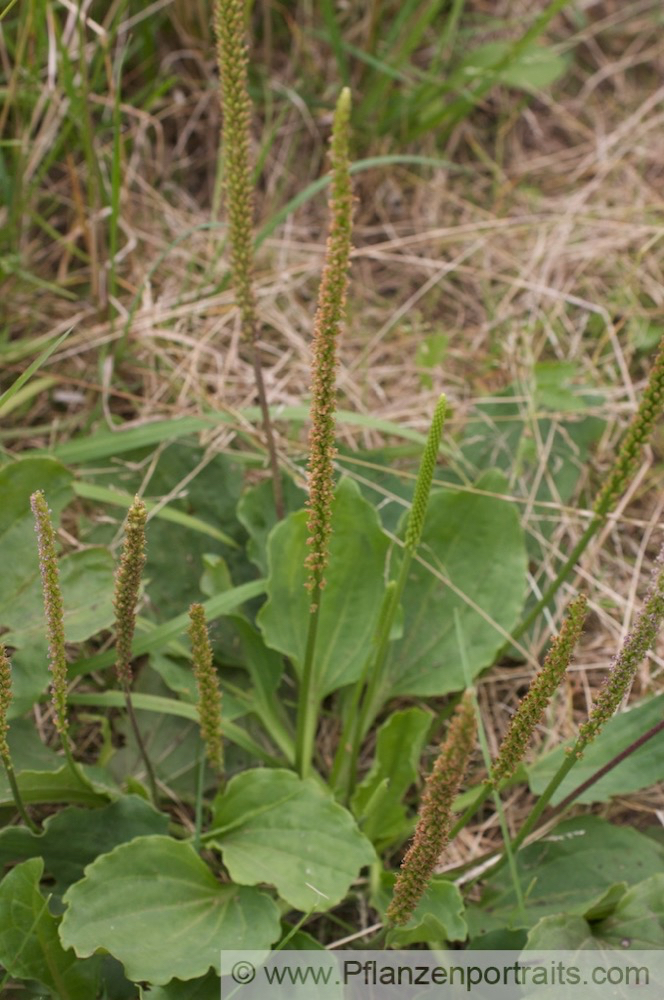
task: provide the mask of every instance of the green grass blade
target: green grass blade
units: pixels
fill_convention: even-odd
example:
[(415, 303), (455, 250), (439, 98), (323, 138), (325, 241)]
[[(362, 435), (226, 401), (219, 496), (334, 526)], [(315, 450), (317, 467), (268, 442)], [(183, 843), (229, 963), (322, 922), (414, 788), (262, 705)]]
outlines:
[(70, 328), (47, 347), (28, 367), (5, 392), (0, 395), (0, 407), (6, 407), (7, 403), (15, 396), (32, 376), (48, 359), (70, 334), (72, 329)]

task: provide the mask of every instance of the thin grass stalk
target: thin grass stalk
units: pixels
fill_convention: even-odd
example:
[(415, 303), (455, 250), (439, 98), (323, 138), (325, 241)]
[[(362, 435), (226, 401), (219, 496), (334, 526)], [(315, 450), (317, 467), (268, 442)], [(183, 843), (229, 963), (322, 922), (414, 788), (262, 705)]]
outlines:
[(244, 24), (245, 8), (243, 0), (215, 0), (214, 17), (220, 78), (223, 116), (222, 139), (225, 162), (225, 187), (231, 249), (231, 269), (241, 320), (243, 334), (250, 346), (254, 376), (270, 462), (275, 509), (280, 520), (284, 513), (283, 492), (274, 432), (268, 405), (259, 346), (259, 329), (253, 284), (253, 189), (250, 159), (250, 127), (251, 105), (247, 84), (248, 48)]
[(331, 171), (330, 224), (325, 263), (319, 293), (314, 336), (312, 367), (311, 427), (309, 439), (308, 482), (309, 488), (308, 506), (309, 552), (305, 562), (309, 572), (310, 612), (299, 696), (296, 735), (296, 766), (302, 776), (307, 776), (311, 767), (320, 699), (315, 668), (315, 655), (321, 602), (325, 585), (325, 572), (329, 560), (334, 480), (337, 343), (344, 317), (351, 243), (353, 197), (349, 169), (350, 91), (344, 87), (339, 97), (335, 111), (330, 147)]

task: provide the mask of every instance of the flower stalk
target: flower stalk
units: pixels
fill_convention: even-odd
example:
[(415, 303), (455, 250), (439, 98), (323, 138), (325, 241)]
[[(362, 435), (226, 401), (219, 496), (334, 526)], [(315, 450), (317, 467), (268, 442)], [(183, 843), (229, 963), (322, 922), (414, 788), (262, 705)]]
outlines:
[(153, 801), (157, 802), (158, 796), (156, 776), (136, 716), (131, 695), (132, 671), (132, 646), (136, 621), (136, 608), (139, 597), (141, 579), (146, 559), (146, 542), (145, 531), (147, 519), (147, 510), (143, 501), (137, 496), (130, 506), (125, 524), (125, 537), (119, 566), (116, 575), (114, 589), (116, 673), (124, 694), (127, 714), (140, 755), (144, 763), (148, 783)]
[(201, 604), (193, 603), (189, 610), (190, 623), (188, 633), (192, 646), (192, 661), (198, 689), (198, 710), (201, 735), (209, 762), (223, 780), (224, 770), (223, 736), (222, 731), (222, 695), (217, 674), (213, 661), (213, 655), (207, 627), (204, 608)]
[(259, 329), (253, 284), (254, 239), (253, 234), (253, 189), (250, 156), (250, 128), (251, 106), (247, 83), (248, 49), (245, 31), (245, 5), (243, 0), (216, 0), (214, 7), (214, 24), (216, 36), (223, 118), (222, 141), (224, 152), (225, 188), (231, 250), (231, 271), (240, 314), (243, 335), (250, 345), (254, 375), (268, 451), (276, 513), (279, 520), (284, 516), (283, 493), (274, 433), (268, 405), (259, 346)]
[(626, 489), (640, 462), (643, 450), (649, 439), (656, 421), (664, 410), (664, 335), (649, 374), (648, 381), (635, 414), (626, 433), (613, 466), (600, 490), (593, 506), (593, 516), (554, 580), (523, 621), (513, 633), (513, 639), (518, 640), (530, 627), (542, 611), (547, 606), (570, 575), (581, 556), (605, 520), (606, 516), (613, 511), (620, 497)]
[(337, 344), (344, 318), (351, 244), (353, 197), (350, 177), (349, 144), (351, 97), (349, 88), (343, 88), (335, 109), (330, 147), (331, 172), (330, 223), (325, 262), (319, 293), (314, 332), (312, 367), (311, 427), (309, 438), (308, 482), (309, 487), (308, 508), (309, 552), (304, 562), (310, 574), (307, 583), (310, 594), (310, 614), (299, 698), (296, 737), (296, 766), (303, 777), (310, 773), (320, 699), (315, 678), (315, 651), (321, 598), (325, 585), (325, 570), (328, 564), (334, 488), (334, 477)]
[(404, 858), (394, 888), (393, 896), (386, 914), (388, 921), (397, 924), (406, 924), (424, 894), (449, 839), (453, 801), (458, 794), (475, 744), (476, 732), (476, 716), (472, 697), (467, 692), (456, 709), (445, 741), (431, 773), (427, 779), (422, 799), (414, 838)]

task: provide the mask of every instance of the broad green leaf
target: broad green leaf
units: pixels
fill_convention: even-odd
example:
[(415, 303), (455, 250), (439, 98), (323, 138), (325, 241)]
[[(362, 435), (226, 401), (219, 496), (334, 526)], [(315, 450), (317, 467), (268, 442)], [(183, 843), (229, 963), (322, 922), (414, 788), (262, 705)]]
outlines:
[[(517, 509), (507, 501), (486, 495), (440, 490), (431, 495), (420, 550), (421, 557), (451, 583), (446, 584), (420, 562), (414, 561), (403, 597), (404, 617), (403, 639), (392, 644), (383, 690), (384, 698), (399, 694), (435, 696), (462, 689), (466, 686), (455, 627), (455, 609), (462, 629), (468, 666), (473, 677), (492, 663), (494, 655), (505, 644), (505, 636), (516, 624), (523, 604), (527, 566), (524, 540)], [(507, 482), (501, 473), (494, 470), (483, 474), (474, 485), (478, 490), (501, 494), (507, 493)]]
[(374, 761), (368, 773), (356, 790), (352, 800), (352, 809), (362, 830), (380, 851), (386, 846), (404, 839), (412, 829), (412, 823), (408, 820), (402, 800), (409, 787), (417, 780), (420, 772), (420, 759), (427, 734), (431, 726), (432, 716), (418, 708), (410, 708), (392, 714), (378, 730)]
[(127, 795), (104, 807), (90, 810), (69, 807), (46, 819), (42, 833), (36, 836), (24, 827), (7, 827), (0, 831), (0, 866), (21, 859), (42, 856), (44, 863), (45, 871), (55, 879), (58, 889), (62, 890), (83, 877), (85, 867), (99, 856), (136, 837), (168, 833), (168, 816), (158, 812), (144, 800), (134, 795)]
[(0, 883), (0, 964), (16, 979), (36, 980), (61, 1000), (87, 1000), (96, 995), (98, 961), (80, 962), (71, 950), (63, 948), (58, 937), (58, 919), (50, 914), (48, 902), (38, 889), (44, 865), (40, 858), (34, 858), (16, 866)]
[(375, 860), (375, 854), (369, 841), (358, 829), (352, 816), (312, 779), (303, 780), (289, 770), (249, 770), (231, 779), (223, 795), (216, 799), (212, 829), (206, 838), (222, 852), (224, 863), (235, 881), (248, 885), (263, 883), (275, 885), (280, 894), (291, 906), (306, 912), (315, 908), (327, 909), (342, 900), (361, 868)]
[(67, 906), (59, 933), (65, 947), (72, 947), (80, 957), (87, 957), (99, 949), (107, 950), (124, 965), (127, 979), (163, 985), (174, 978), (189, 980), (204, 976), (210, 968), (220, 972), (221, 950), (267, 949), (280, 936), (279, 909), (271, 898), (258, 890), (230, 884), (221, 884), (190, 844), (160, 835), (134, 839), (101, 856), (87, 867), (85, 877), (70, 888), (63, 898)]
[(563, 913), (579, 916), (601, 912), (616, 900), (623, 888), (613, 888), (617, 883), (636, 884), (664, 866), (664, 846), (631, 828), (614, 826), (595, 816), (585, 816), (560, 823), (549, 835), (518, 852), (517, 862), (526, 903), (526, 921), (519, 918), (509, 871), (505, 867), (492, 878), (488, 877), (480, 905), (473, 904), (467, 907), (472, 936), (503, 926), (522, 927), (534, 926), (542, 917)]
[[(96, 770), (82, 765), (81, 769), (87, 780), (85, 785), (76, 779), (68, 765), (63, 765), (61, 757), (59, 770), (22, 770), (17, 779), (22, 797), (26, 803), (44, 804), (61, 802), (93, 806), (106, 805), (109, 797), (107, 789), (98, 785)], [(0, 791), (0, 805), (13, 805), (13, 798), (9, 792)]]
[[(108, 550), (101, 548), (92, 548), (69, 554), (59, 560), (60, 574), (64, 605), (65, 636), (68, 642), (79, 643), (112, 624), (115, 616), (112, 603), (114, 562)], [(11, 605), (6, 606), (4, 618), (11, 630), (4, 640), (18, 650), (12, 655), (14, 699), (11, 710), (12, 716), (24, 713), (46, 688), (49, 681), (47, 648), (41, 580), (34, 575)]]
[[(407, 923), (399, 927), (393, 927), (389, 930), (386, 945), (393, 948), (405, 948), (415, 943), (454, 941), (464, 941), (468, 935), (468, 928), (465, 918), (465, 910), (463, 898), (458, 888), (451, 881), (439, 876), (434, 876), (430, 882), (426, 892)], [(388, 872), (382, 872), (378, 892), (373, 895), (372, 904), (384, 915), (391, 899), (396, 876)]]
[[(266, 480), (244, 491), (237, 507), (237, 516), (249, 535), (247, 546), (247, 553), (252, 562), (258, 566), (262, 575), (266, 575), (268, 571), (267, 543), (270, 532), (277, 522), (274, 504), (274, 498), (271, 480)], [(293, 513), (303, 508), (307, 493), (295, 484), (290, 476), (283, 475), (282, 479), (284, 506), (286, 514)]]
[(662, 951), (664, 947), (664, 874), (658, 873), (633, 886), (624, 893), (611, 913), (604, 919), (592, 920), (587, 917), (564, 914), (543, 918), (528, 933), (527, 949), (565, 949), (569, 950), (607, 948), (622, 951), (629, 950), (653, 950)]
[[(389, 541), (381, 528), (375, 509), (362, 498), (356, 485), (344, 477), (338, 485), (333, 505), (329, 566), (325, 574), (327, 583), (322, 596), (317, 636), (315, 673), (318, 680), (318, 693), (321, 698), (338, 688), (350, 684), (358, 678), (370, 647), (384, 589), (384, 570)], [(303, 511), (291, 515), (274, 528), (269, 541), (270, 574), (267, 583), (268, 600), (258, 614), (258, 623), (267, 645), (291, 657), (297, 669), (301, 669), (305, 649), (309, 616), (309, 595), (305, 585), (309, 576), (304, 564), (308, 549), (307, 513)]]
[[(551, 801), (555, 805), (661, 720), (664, 709), (664, 694), (661, 694), (617, 715), (608, 722), (598, 737), (585, 749), (583, 757), (578, 761), (554, 794)], [(655, 737), (630, 755), (578, 797), (577, 803), (607, 802), (612, 796), (629, 794), (654, 785), (664, 780), (664, 757), (661, 746), (661, 738)], [(566, 747), (561, 746), (542, 757), (527, 769), (531, 790), (539, 796), (565, 759)]]

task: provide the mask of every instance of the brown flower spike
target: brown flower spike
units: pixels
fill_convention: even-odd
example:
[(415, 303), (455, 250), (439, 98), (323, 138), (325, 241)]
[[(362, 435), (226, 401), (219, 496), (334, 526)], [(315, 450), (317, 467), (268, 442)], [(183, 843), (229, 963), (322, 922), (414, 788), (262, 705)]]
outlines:
[(12, 698), (11, 669), (10, 662), (6, 654), (4, 645), (0, 642), (0, 757), (6, 764), (11, 761), (10, 752), (7, 740), (9, 728), (7, 717)]
[(68, 728), (67, 709), (67, 663), (65, 649), (64, 610), (60, 582), (59, 568), (56, 550), (56, 537), (52, 522), (48, 505), (43, 491), (35, 491), (30, 499), (38, 541), (39, 558), (47, 631), (50, 666), (52, 677), (51, 687), (56, 729), (63, 737)]
[(338, 100), (334, 117), (330, 150), (331, 168), (330, 225), (325, 264), (320, 287), (315, 325), (312, 366), (311, 430), (309, 440), (308, 477), (309, 481), (308, 522), (310, 551), (305, 563), (310, 572), (308, 586), (312, 592), (311, 610), (316, 611), (318, 591), (324, 587), (324, 573), (328, 562), (331, 527), (331, 508), (334, 488), (333, 461), (335, 454), (335, 430), (337, 342), (344, 316), (351, 242), (353, 198), (350, 179), (348, 150), (351, 101), (349, 88), (344, 88)]
[(145, 532), (147, 513), (145, 505), (141, 499), (136, 497), (128, 512), (125, 528), (125, 537), (121, 559), (116, 575), (114, 596), (116, 649), (116, 670), (118, 678), (123, 687), (129, 687), (132, 679), (131, 661), (132, 657), (132, 645), (135, 628), (136, 610), (142, 574), (146, 559), (145, 550), (146, 545)]
[(576, 645), (581, 635), (586, 616), (587, 602), (585, 595), (579, 595), (570, 605), (559, 634), (553, 640), (543, 665), (531, 684), (525, 697), (520, 704), (501, 743), (496, 761), (492, 769), (492, 776), (494, 784), (511, 777), (525, 753), (533, 733), (540, 721), (571, 660)]
[(452, 719), (447, 736), (433, 769), (426, 782), (419, 813), (419, 817), (413, 841), (404, 858), (395, 884), (393, 896), (386, 915), (388, 920), (397, 924), (406, 924), (427, 888), (442, 853), (448, 842), (451, 823), (452, 804), (459, 791), (469, 759), (475, 746), (476, 720), (472, 696), (467, 692), (459, 704)]

